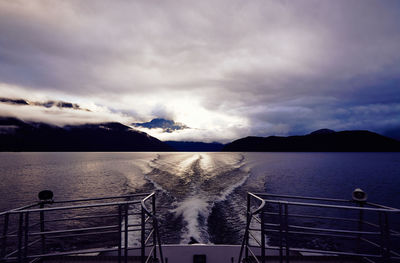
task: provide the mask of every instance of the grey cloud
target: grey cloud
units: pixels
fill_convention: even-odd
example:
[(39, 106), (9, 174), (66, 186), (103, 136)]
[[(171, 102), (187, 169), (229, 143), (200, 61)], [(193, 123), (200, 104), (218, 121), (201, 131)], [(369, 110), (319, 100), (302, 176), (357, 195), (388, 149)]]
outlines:
[[(116, 110), (135, 112), (140, 120), (155, 117), (173, 119), (181, 113), (163, 103), (179, 97), (193, 97), (206, 110), (247, 119), (249, 127), (229, 127), (236, 132), (230, 136), (284, 134), (308, 132), (315, 128), (360, 128), (381, 130), (400, 124), (396, 117), (400, 110), (391, 106), (383, 112), (380, 105), (395, 105), (400, 99), (400, 55), (398, 51), (400, 47), (400, 3), (396, 1), (230, 1), (63, 1), (39, 1), (6, 1), (0, 3), (0, 83), (19, 85), (28, 90), (45, 93), (50, 91), (97, 100)], [(155, 94), (166, 97), (155, 101)], [(126, 102), (127, 97), (137, 99), (132, 102)]]

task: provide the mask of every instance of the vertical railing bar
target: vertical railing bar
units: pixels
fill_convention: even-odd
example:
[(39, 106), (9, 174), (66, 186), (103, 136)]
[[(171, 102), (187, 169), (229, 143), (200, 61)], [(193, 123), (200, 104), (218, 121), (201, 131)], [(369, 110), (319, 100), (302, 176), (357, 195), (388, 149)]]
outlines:
[(158, 243), (159, 247), (159, 251), (161, 262), (162, 263), (164, 263), (163, 252), (162, 254), (161, 238), (159, 232), (158, 224), (158, 220), (155, 218), (154, 218), (156, 222), (157, 236)]
[(144, 263), (145, 263), (145, 218), (146, 220), (145, 210), (143, 206), (141, 206), (141, 262)]
[(386, 256), (387, 262), (391, 262), (391, 255), (390, 238), (390, 234), (389, 221), (387, 212), (384, 212), (384, 216), (385, 234), (386, 252)]
[[(250, 227), (251, 217), (252, 215), (250, 213), (251, 197), (249, 193), (247, 195), (247, 212), (246, 210), (247, 218), (247, 225), (249, 229)], [(248, 259), (249, 255), (248, 247), (249, 245), (249, 235), (248, 231), (249, 231), (248, 229), (246, 233), (245, 231), (245, 256), (246, 260)]]
[[(44, 215), (44, 211), (40, 211), (40, 232), (45, 232), (45, 226), (44, 222), (45, 218)], [(42, 254), (45, 254), (46, 252), (46, 247), (45, 234), (42, 234), (41, 237), (41, 250)], [(40, 208), (42, 209), (44, 208), (44, 204), (42, 203), (40, 203)]]
[(279, 253), (280, 263), (283, 263), (283, 231), (283, 227), (282, 210), (282, 205), (283, 204), (279, 203)]
[(246, 225), (244, 236), (244, 238), (243, 238), (241, 247), (238, 259), (238, 263), (240, 263), (242, 258), (243, 253), (243, 249), (245, 246), (245, 244), (247, 249), (248, 247), (248, 245), (246, 245), (246, 236), (248, 236), (249, 230), (249, 222), (247, 222)]
[(261, 257), (262, 263), (265, 263), (265, 231), (264, 227), (265, 229), (264, 223), (265, 225), (264, 212), (264, 208), (263, 208), (260, 215), (261, 217)]
[(118, 242), (118, 263), (121, 263), (122, 251), (122, 217), (122, 205), (118, 205), (118, 233), (119, 237)]
[[(357, 253), (361, 253), (361, 244), (362, 236), (361, 232), (363, 231), (364, 211), (363, 210), (359, 210), (358, 230), (360, 233), (358, 235), (356, 247), (356, 251)], [(363, 202), (359, 202), (359, 206), (362, 207), (364, 206), (364, 204)]]
[(128, 223), (129, 225), (128, 218), (128, 211), (129, 205), (127, 204), (126, 203), (124, 207), (125, 209), (125, 218), (124, 241), (124, 262), (127, 263), (128, 257)]
[(9, 213), (6, 213), (4, 216), (4, 220), (2, 241), (1, 258), (4, 258), (6, 254), (7, 236), (9, 220)]
[(153, 252), (153, 259), (156, 260), (157, 256), (157, 246), (156, 231), (156, 227), (157, 229), (156, 223), (157, 223), (155, 219), (156, 213), (155, 198), (155, 194), (153, 194), (152, 199), (152, 210), (153, 232), (153, 243), (154, 247)]
[(24, 259), (26, 258), (28, 254), (29, 234), (29, 212), (26, 212), (25, 215), (25, 221), (24, 238)]
[(384, 245), (385, 240), (384, 235), (384, 228), (382, 216), (382, 212), (379, 212), (379, 222), (381, 235), (380, 242), (380, 247), (381, 255), (382, 259), (385, 259), (385, 243)]
[(285, 218), (284, 216), (285, 223), (284, 221), (285, 233), (285, 238), (286, 256), (286, 262), (289, 263), (289, 233), (288, 214), (288, 203), (285, 203), (284, 206), (284, 212)]
[(19, 213), (19, 218), (18, 235), (18, 262), (22, 262), (22, 241), (23, 223), (23, 213)]

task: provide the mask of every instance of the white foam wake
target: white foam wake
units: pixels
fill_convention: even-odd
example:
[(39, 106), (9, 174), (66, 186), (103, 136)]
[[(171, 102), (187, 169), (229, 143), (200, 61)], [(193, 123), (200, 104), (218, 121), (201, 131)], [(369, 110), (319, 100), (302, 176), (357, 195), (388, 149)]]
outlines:
[(250, 173), (244, 166), (244, 158), (241, 154), (223, 153), (218, 153), (214, 154), (206, 153), (186, 153), (182, 154), (170, 153), (162, 153), (155, 159), (150, 162), (149, 166), (154, 169), (146, 175), (147, 180), (153, 184), (156, 188), (165, 192), (171, 197), (175, 199), (173, 206), (169, 211), (174, 213), (175, 217), (182, 217), (184, 223), (184, 227), (181, 231), (181, 243), (187, 243), (193, 238), (202, 243), (209, 243), (207, 220), (215, 203), (226, 200), (232, 193), (237, 188), (244, 184), (248, 178)]
[(217, 201), (225, 201), (229, 195), (231, 195), (233, 191), (244, 184), (250, 176), (250, 172), (246, 172), (246, 176), (245, 176), (239, 181), (229, 187), (223, 192), (221, 194), (218, 198)]
[(186, 244), (190, 242), (191, 238), (193, 238), (198, 241), (204, 241), (209, 239), (204, 235), (208, 236), (206, 231), (202, 231), (199, 222), (199, 217), (208, 218), (210, 211), (208, 202), (206, 200), (195, 197), (191, 197), (179, 203), (177, 208), (170, 210), (177, 216), (182, 216), (184, 220), (187, 224), (181, 236), (181, 243)]

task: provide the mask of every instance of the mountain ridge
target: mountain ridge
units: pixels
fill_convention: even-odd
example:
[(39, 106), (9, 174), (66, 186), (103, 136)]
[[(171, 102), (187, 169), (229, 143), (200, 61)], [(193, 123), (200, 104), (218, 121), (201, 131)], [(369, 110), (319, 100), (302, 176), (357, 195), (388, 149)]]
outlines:
[(237, 151), (260, 152), (376, 152), (396, 152), (400, 151), (400, 142), (394, 139), (383, 136), (376, 133), (364, 130), (344, 131), (337, 132), (327, 129), (322, 129), (306, 135), (300, 135), (284, 137), (280, 136), (259, 137), (251, 136), (239, 139), (227, 144), (221, 151)]
[(184, 151), (237, 151), (260, 152), (360, 152), (369, 152), (373, 151), (382, 152), (400, 152), (400, 141), (372, 132), (364, 130), (344, 131), (337, 132), (329, 129), (321, 129), (305, 135), (287, 136), (271, 136), (265, 137), (249, 136), (233, 141), (225, 145), (218, 143), (211, 143), (180, 141), (169, 141), (163, 142), (147, 134), (117, 122), (111, 122), (77, 125), (69, 125), (61, 127), (41, 122), (28, 122), (12, 117), (0, 117), (0, 151)]
[(44, 123), (32, 122), (25, 122), (16, 118), (7, 117), (5, 118), (0, 118), (0, 151), (172, 151), (173, 149), (163, 142), (145, 133), (133, 129), (120, 123), (114, 122), (78, 125), (71, 125), (60, 127)]

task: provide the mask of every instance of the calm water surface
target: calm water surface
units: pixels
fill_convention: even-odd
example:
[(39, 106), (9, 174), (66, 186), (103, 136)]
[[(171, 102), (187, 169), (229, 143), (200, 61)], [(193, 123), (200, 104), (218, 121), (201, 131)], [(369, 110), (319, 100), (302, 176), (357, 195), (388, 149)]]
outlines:
[(360, 187), (367, 192), (371, 201), (400, 208), (400, 153), (0, 153), (0, 211), (37, 201), (37, 192), (44, 189), (52, 189), (57, 200), (66, 199), (116, 195), (157, 190), (164, 239), (165, 243), (187, 243), (191, 237), (205, 243), (227, 243), (236, 244), (240, 241), (241, 231), (245, 223), (244, 207), (246, 191), (264, 192), (338, 198), (350, 198), (353, 188)]

